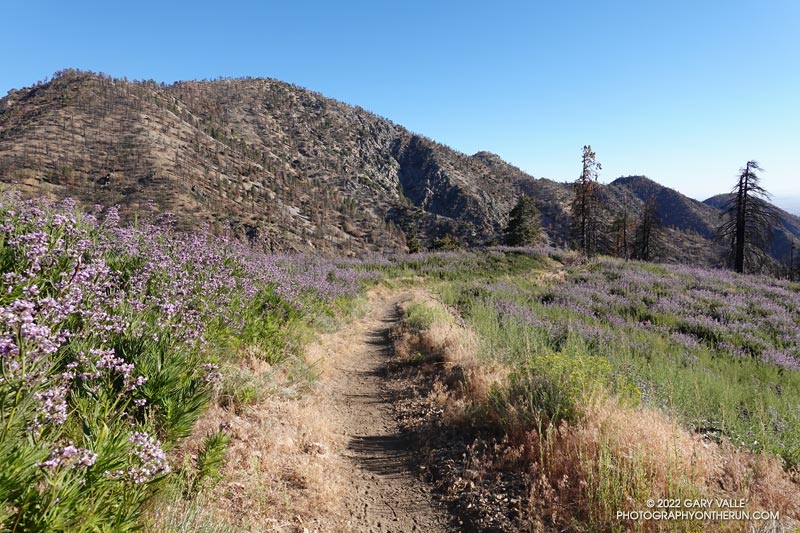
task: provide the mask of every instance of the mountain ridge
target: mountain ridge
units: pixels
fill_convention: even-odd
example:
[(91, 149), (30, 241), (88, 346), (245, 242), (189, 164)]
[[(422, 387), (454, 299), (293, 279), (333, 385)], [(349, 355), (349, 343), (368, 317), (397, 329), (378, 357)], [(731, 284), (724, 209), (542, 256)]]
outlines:
[[(542, 214), (543, 226), (552, 244), (566, 243), (572, 185), (533, 177), (489, 151), (466, 155), (356, 106), (351, 106), (279, 80), (252, 78), (178, 82), (170, 85), (114, 79), (104, 75), (66, 69), (42, 84), (9, 92), (0, 102), (0, 180), (30, 195), (72, 196), (84, 203), (119, 204), (124, 217), (149, 211), (173, 211), (184, 228), (207, 224), (216, 229), (229, 231), (274, 250), (348, 253), (398, 251), (405, 248), (405, 238), (413, 232), (429, 244), (447, 233), (468, 246), (498, 242), (509, 211), (520, 193), (533, 196)], [(718, 210), (640, 176), (618, 179), (602, 187), (609, 209), (638, 215), (649, 194), (654, 193), (671, 242), (664, 260), (720, 265), (722, 250), (712, 242)], [(793, 222), (783, 229), (800, 238)]]

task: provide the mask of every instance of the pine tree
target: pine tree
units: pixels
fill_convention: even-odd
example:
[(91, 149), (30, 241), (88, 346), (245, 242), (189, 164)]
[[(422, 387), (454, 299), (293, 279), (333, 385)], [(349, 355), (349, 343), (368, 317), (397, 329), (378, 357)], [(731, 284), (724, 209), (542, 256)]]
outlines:
[(525, 195), (519, 197), (515, 206), (509, 214), (509, 220), (505, 230), (505, 244), (512, 246), (526, 246), (538, 244), (542, 236), (541, 231), (540, 214), (532, 197)]
[(586, 257), (592, 257), (597, 253), (599, 246), (602, 214), (599, 193), (599, 186), (597, 182), (598, 172), (602, 167), (596, 160), (596, 154), (591, 150), (591, 146), (587, 145), (583, 147), (582, 162), (582, 171), (580, 176), (574, 184), (575, 195), (571, 204), (572, 224), (570, 229), (572, 245)]
[(459, 240), (455, 237), (449, 233), (447, 233), (441, 237), (437, 238), (433, 243), (433, 249), (437, 250), (448, 251), (456, 250), (461, 248), (461, 244)]
[(729, 263), (735, 271), (740, 273), (757, 270), (768, 254), (773, 228), (777, 222), (776, 214), (768, 202), (769, 194), (760, 186), (758, 172), (764, 170), (754, 161), (748, 161), (741, 170), (736, 184), (733, 188), (731, 197), (723, 207), (723, 215), (726, 219), (718, 229), (718, 239), (728, 243)]
[(421, 251), (422, 245), (418, 237), (418, 233), (415, 225), (411, 224), (409, 228), (409, 234), (407, 240), (408, 253), (417, 253)]

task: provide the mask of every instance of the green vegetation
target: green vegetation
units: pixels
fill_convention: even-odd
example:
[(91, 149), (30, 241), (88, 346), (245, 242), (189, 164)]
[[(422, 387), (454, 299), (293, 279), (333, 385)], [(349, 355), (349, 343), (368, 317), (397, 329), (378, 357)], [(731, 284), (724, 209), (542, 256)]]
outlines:
[(429, 329), (435, 321), (437, 317), (441, 315), (441, 311), (435, 308), (414, 302), (408, 305), (406, 312), (406, 321), (412, 328), (418, 331)]
[[(515, 467), (539, 472), (544, 480), (530, 480), (544, 508), (535, 512), (562, 516), (553, 525), (576, 528), (575, 519), (593, 530), (624, 531), (641, 526), (616, 519), (617, 510), (644, 508), (645, 498), (656, 497), (685, 498), (720, 491), (721, 478), (710, 463), (716, 460), (690, 438), (694, 434), (716, 444), (729, 462), (738, 464), (737, 491), (748, 491), (754, 509), (771, 502), (763, 477), (774, 458), (792, 472), (800, 465), (800, 290), (796, 284), (768, 278), (739, 276), (721, 271), (604, 259), (583, 264), (564, 252), (542, 249), (491, 249), (483, 252), (416, 256), (382, 267), (389, 277), (423, 278), (445, 304), (462, 317), (478, 339), (477, 359), (460, 378), (473, 381), (481, 369), (504, 368), (483, 381), (491, 383), (485, 397), (473, 396), (464, 416), (475, 424), (496, 423), (514, 447), (532, 448), (527, 464)], [(418, 330), (438, 320), (429, 307), (409, 305), (406, 319)], [(675, 525), (675, 530), (690, 531), (713, 525), (688, 521)], [(465, 383), (452, 394), (483, 388)], [(748, 450), (759, 458), (740, 465)], [(576, 503), (574, 509), (561, 508), (565, 498)]]
[(525, 195), (519, 197), (515, 206), (509, 214), (509, 220), (505, 230), (505, 243), (510, 246), (532, 246), (537, 244), (541, 241), (542, 235), (540, 218), (540, 214), (532, 197)]
[(264, 255), (242, 245), (200, 233), (182, 235), (173, 231), (168, 216), (156, 223), (122, 228), (115, 209), (92, 214), (82, 212), (72, 203), (23, 202), (11, 194), (0, 196), (0, 272), (4, 285), (0, 295), (0, 457), (0, 530), (35, 532), (129, 531), (141, 529), (143, 508), (163, 489), (178, 486), (181, 494), (191, 496), (219, 477), (229, 436), (222, 431), (207, 435), (194, 464), (172, 465), (168, 453), (189, 435), (211, 399), (225, 393), (234, 406), (250, 402), (263, 385), (237, 381), (234, 369), (245, 353), (273, 366), (291, 362), (289, 378), (302, 379), (311, 372), (297, 359), (311, 330), (346, 312), (370, 274), (317, 259)]

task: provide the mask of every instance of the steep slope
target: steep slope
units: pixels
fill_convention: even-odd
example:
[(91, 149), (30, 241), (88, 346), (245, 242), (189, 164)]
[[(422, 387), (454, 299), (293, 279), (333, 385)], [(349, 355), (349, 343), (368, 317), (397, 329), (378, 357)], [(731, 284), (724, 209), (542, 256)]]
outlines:
[[(317, 251), (342, 254), (404, 250), (405, 236), (415, 231), (426, 244), (448, 233), (467, 245), (497, 242), (519, 193), (532, 196), (541, 212), (543, 226), (551, 244), (567, 244), (572, 184), (534, 178), (488, 151), (469, 156), (411, 132), (379, 116), (290, 84), (270, 79), (233, 79), (181, 82), (171, 85), (114, 79), (104, 75), (70, 70), (57, 73), (52, 80), (12, 92), (0, 101), (0, 181), (29, 196), (73, 197), (85, 204), (119, 205), (124, 218), (173, 211), (180, 228), (208, 225), (215, 231), (233, 233), (272, 250)], [(723, 250), (712, 242), (720, 214), (714, 206), (697, 202), (639, 175), (619, 179), (602, 188), (608, 219), (625, 210), (635, 219), (649, 196), (655, 196), (667, 236), (661, 260), (721, 265)], [(781, 258), (789, 240), (776, 244), (775, 255)]]
[(149, 82), (130, 82), (69, 70), (36, 87), (12, 92), (0, 102), (0, 178), (32, 195), (73, 196), (86, 203), (121, 204), (123, 215), (141, 213), (151, 202), (153, 211), (174, 211), (184, 227), (205, 223), (233, 230), (278, 249), (369, 250), (402, 249), (405, 240), (393, 221), (406, 225), (413, 219), (428, 240), (447, 232), (473, 243), (493, 238), (518, 193), (480, 161), (416, 135), (376, 115), (275, 80), (251, 79), (177, 83), (169, 87)]
[(656, 202), (659, 218), (662, 224), (682, 230), (696, 233), (708, 239), (713, 239), (715, 235), (718, 215), (718, 211), (698, 201), (691, 199), (672, 189), (661, 185), (644, 176), (630, 176), (619, 178), (611, 183), (612, 186), (623, 187), (627, 189), (643, 202), (647, 201), (649, 197), (653, 196)]

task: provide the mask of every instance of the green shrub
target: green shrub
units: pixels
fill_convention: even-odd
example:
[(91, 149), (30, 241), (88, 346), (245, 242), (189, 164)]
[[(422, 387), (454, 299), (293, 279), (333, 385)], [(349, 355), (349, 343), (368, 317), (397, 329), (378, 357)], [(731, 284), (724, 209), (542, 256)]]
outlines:
[(519, 427), (530, 429), (538, 426), (540, 422), (558, 425), (563, 420), (574, 422), (581, 416), (580, 403), (593, 393), (597, 391), (601, 384), (609, 381), (611, 369), (607, 361), (601, 358), (589, 356), (570, 357), (560, 353), (553, 353), (533, 357), (511, 373), (506, 384), (494, 387), (490, 394), (490, 405), (496, 417), (507, 427)]
[(418, 332), (428, 330), (438, 318), (442, 316), (444, 312), (440, 309), (432, 306), (414, 302), (408, 305), (406, 309), (406, 323), (414, 330)]

